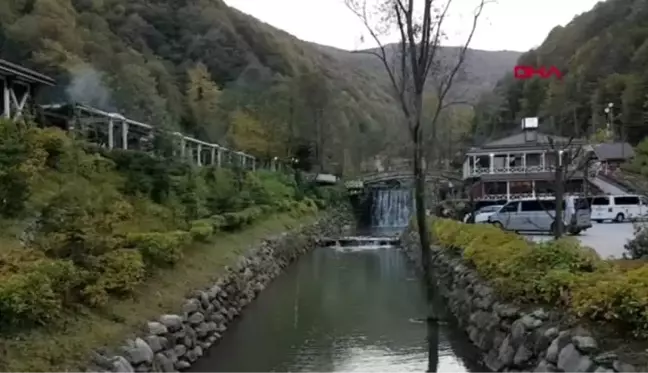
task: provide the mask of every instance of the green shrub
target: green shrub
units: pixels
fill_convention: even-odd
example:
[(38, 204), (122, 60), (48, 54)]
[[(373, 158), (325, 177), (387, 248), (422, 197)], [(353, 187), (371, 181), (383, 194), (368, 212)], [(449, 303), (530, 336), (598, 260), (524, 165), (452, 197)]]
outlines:
[(28, 263), (24, 263), (20, 270), (0, 275), (0, 325), (7, 326), (16, 326), (34, 324), (44, 324), (59, 317), (71, 290), (78, 284), (77, 272), (74, 266), (70, 261), (60, 260), (52, 260), (43, 258)]
[(150, 267), (165, 267), (172, 266), (181, 260), (183, 256), (183, 248), (187, 245), (191, 238), (189, 232), (179, 231), (174, 232), (165, 232), (141, 233), (129, 234), (126, 239), (128, 246), (138, 249), (141, 253), (146, 264)]
[(224, 228), (226, 224), (226, 220), (223, 216), (219, 215), (214, 215), (209, 218), (211, 222), (214, 232), (216, 232), (220, 231)]
[(136, 250), (124, 249), (118, 249), (98, 257), (92, 275), (96, 277), (94, 281), (83, 289), (83, 294), (90, 305), (96, 306), (105, 305), (108, 301), (108, 295), (123, 295), (132, 292), (138, 284), (142, 282), (145, 276), (145, 264), (141, 253)]
[(634, 231), (634, 238), (628, 241), (624, 246), (629, 255), (633, 259), (648, 259), (648, 226), (643, 223), (633, 223)]
[(201, 220), (196, 220), (191, 222), (190, 227), (190, 233), (193, 239), (199, 241), (206, 241), (214, 232), (213, 220), (207, 219), (203, 219)]
[(542, 302), (566, 308), (575, 315), (592, 319), (610, 321), (623, 326), (637, 335), (648, 336), (648, 263), (627, 270), (602, 259), (590, 248), (581, 246), (572, 236), (541, 243), (533, 243), (516, 234), (503, 231), (493, 226), (481, 224), (468, 224), (446, 219), (435, 219), (432, 225), (433, 238), (444, 248), (459, 254), (483, 277), (491, 282), (499, 293), (509, 299), (518, 302)]

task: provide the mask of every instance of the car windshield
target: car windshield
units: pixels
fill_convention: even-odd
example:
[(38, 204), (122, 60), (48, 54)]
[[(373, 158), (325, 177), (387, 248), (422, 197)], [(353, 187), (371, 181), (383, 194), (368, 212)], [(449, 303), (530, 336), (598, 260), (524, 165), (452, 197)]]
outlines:
[(478, 211), (480, 213), (495, 212), (501, 208), (503, 206), (501, 205), (491, 205), (493, 206), (488, 206), (484, 207)]

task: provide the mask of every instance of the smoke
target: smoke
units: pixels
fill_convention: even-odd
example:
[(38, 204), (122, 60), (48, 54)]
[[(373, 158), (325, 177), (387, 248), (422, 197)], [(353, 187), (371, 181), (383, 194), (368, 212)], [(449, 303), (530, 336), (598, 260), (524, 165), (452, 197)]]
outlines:
[(106, 86), (103, 81), (103, 74), (92, 67), (88, 65), (83, 65), (72, 69), (70, 72), (71, 76), (71, 81), (66, 90), (69, 99), (78, 103), (99, 109), (109, 111), (114, 111), (111, 98), (111, 91)]

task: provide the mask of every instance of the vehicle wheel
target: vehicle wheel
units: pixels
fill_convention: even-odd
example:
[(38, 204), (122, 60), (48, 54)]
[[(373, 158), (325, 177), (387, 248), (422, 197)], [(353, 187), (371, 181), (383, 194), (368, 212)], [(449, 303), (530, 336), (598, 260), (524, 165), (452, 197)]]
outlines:
[(491, 223), (494, 224), (492, 225), (500, 229), (503, 229), (503, 226), (501, 222), (496, 221), (496, 222)]
[(624, 221), (625, 217), (623, 213), (620, 213), (615, 217), (614, 222), (619, 223)]
[(597, 219), (595, 220), (593, 221), (600, 224), (603, 223), (603, 220), (599, 219)]
[(571, 230), (570, 234), (575, 236), (580, 235), (581, 231), (581, 229), (576, 229), (572, 231)]

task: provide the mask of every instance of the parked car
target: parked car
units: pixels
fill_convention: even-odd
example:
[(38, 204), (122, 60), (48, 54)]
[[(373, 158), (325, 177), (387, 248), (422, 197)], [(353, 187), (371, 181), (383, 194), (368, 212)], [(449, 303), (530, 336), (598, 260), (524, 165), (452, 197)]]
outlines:
[[(488, 217), (499, 210), (503, 205), (488, 205), (490, 206), (485, 206), (481, 208), (475, 212), (475, 219), (474, 223), (484, 223), (488, 221)], [(463, 219), (464, 223), (468, 223), (471, 217), (471, 213), (467, 213)]]
[[(503, 229), (518, 232), (536, 231), (543, 232), (553, 232), (555, 228), (555, 223), (556, 203), (555, 198), (542, 198), (540, 199), (522, 199), (509, 202), (496, 212), (489, 215), (488, 222)], [(591, 211), (589, 205), (585, 199), (571, 196), (567, 196), (562, 204), (563, 216), (562, 222), (564, 227), (564, 232), (576, 235), (592, 226), (591, 221)]]

